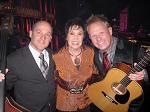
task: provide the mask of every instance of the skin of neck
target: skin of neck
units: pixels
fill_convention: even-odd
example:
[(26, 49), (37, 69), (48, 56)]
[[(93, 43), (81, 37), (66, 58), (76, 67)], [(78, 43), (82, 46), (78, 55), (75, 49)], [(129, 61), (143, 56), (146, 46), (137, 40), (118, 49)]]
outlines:
[(77, 55), (81, 52), (81, 48), (76, 49), (70, 48), (69, 47), (69, 52), (73, 55)]
[(39, 52), (39, 53), (43, 53), (42, 52), (44, 49), (41, 50), (36, 48), (31, 42), (30, 44), (32, 47), (33, 48)]

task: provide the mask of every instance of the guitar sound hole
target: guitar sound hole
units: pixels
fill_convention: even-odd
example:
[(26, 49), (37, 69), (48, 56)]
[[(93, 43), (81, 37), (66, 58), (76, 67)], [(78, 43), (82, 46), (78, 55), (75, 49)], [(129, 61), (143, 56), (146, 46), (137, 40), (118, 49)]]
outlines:
[(122, 84), (118, 83), (114, 83), (113, 82), (112, 87), (113, 90), (116, 94), (123, 95), (125, 94), (127, 90), (126, 89)]
[(129, 100), (130, 94), (128, 90), (127, 91), (126, 86), (125, 88), (122, 84), (118, 83), (113, 83), (112, 86), (113, 91), (116, 93), (115, 98), (116, 101), (122, 104), (124, 104)]
[(127, 103), (130, 97), (130, 94), (128, 90), (127, 90), (125, 94), (123, 95), (115, 95), (115, 100), (121, 104), (123, 104)]

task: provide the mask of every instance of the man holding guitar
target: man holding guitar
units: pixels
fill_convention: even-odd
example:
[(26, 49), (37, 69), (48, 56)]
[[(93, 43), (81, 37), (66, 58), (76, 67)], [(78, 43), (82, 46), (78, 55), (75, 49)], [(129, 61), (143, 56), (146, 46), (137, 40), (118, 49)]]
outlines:
[[(94, 15), (96, 16), (91, 16), (87, 21), (87, 31), (92, 42), (94, 46), (95, 54), (94, 59), (95, 65), (96, 65), (100, 75), (105, 76), (105, 74), (109, 71), (108, 69), (112, 68), (112, 67), (117, 65), (117, 63), (126, 63), (131, 65), (134, 66), (134, 61), (136, 61), (135, 56), (136, 58), (141, 55), (142, 55), (141, 51), (138, 49), (137, 48), (134, 52), (133, 50), (134, 46), (133, 47), (133, 43), (129, 43), (129, 41), (124, 39), (114, 37), (113, 35), (112, 37), (113, 31), (112, 33), (112, 28), (108, 21), (106, 17), (99, 15)], [(142, 91), (140, 95), (140, 96), (130, 103), (129, 109), (126, 109), (130, 112), (139, 112), (140, 107), (143, 101), (143, 96)], [(144, 70), (133, 73), (131, 72), (128, 76), (129, 79), (132, 80), (137, 80), (135, 81), (143, 80), (145, 72)], [(113, 98), (113, 94), (112, 97), (108, 92), (108, 95), (106, 91), (102, 91), (102, 97), (104, 96), (106, 100), (106, 102), (110, 103), (111, 102), (118, 104), (119, 101), (115, 101), (117, 100)], [(113, 111), (113, 110), (113, 107), (109, 106), (108, 107), (105, 105), (105, 100), (99, 107), (98, 104), (99, 101), (94, 101), (98, 107), (102, 108), (101, 110), (108, 112), (107, 108), (108, 109), (109, 108), (112, 109), (110, 112)], [(116, 88), (120, 88), (123, 86), (120, 84), (122, 86), (117, 86), (112, 87), (117, 94), (118, 91), (118, 94), (123, 94), (123, 92)], [(91, 90), (93, 91), (92, 92), (89, 89), (90, 92), (89, 95), (91, 98), (91, 100), (93, 100), (95, 96), (97, 100), (99, 96), (97, 98), (95, 94), (96, 93), (91, 93), (97, 90)], [(107, 52), (107, 59), (104, 60), (105, 55)], [(107, 82), (103, 87), (107, 86)], [(121, 111), (121, 110), (117, 112), (124, 112), (123, 110)], [(115, 77), (117, 78), (117, 74), (114, 75), (116, 75)], [(98, 99), (101, 100), (102, 100), (102, 98)], [(112, 101), (109, 101), (107, 100), (111, 100)], [(100, 94), (100, 92), (97, 93)], [(103, 105), (104, 105), (107, 107), (105, 107)]]

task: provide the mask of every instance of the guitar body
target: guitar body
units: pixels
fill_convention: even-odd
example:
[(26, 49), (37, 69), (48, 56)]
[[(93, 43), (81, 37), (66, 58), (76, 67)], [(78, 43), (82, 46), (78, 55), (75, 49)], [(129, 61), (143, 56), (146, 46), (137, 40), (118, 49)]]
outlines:
[(12, 98), (13, 97), (8, 96), (10, 97), (6, 97), (5, 100), (5, 112), (31, 112), (31, 111), (27, 109), (15, 102)]
[(113, 68), (109, 70), (105, 78), (101, 81), (93, 84), (89, 87), (88, 91), (88, 95), (92, 102), (99, 108), (103, 111), (106, 112), (127, 112), (128, 110), (129, 105), (131, 102), (132, 101), (141, 95), (143, 91), (140, 85), (135, 81), (131, 81), (129, 85), (124, 89), (119, 83), (126, 75), (126, 73), (125, 72), (121, 70), (116, 68)]

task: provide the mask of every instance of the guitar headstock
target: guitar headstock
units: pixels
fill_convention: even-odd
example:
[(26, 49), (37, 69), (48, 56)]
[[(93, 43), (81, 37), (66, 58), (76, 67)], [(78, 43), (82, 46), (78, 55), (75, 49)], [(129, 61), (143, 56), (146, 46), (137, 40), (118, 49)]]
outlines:
[(150, 58), (150, 47), (146, 49), (146, 52), (149, 58)]
[(150, 48), (149, 46), (146, 50), (146, 52), (150, 52)]

